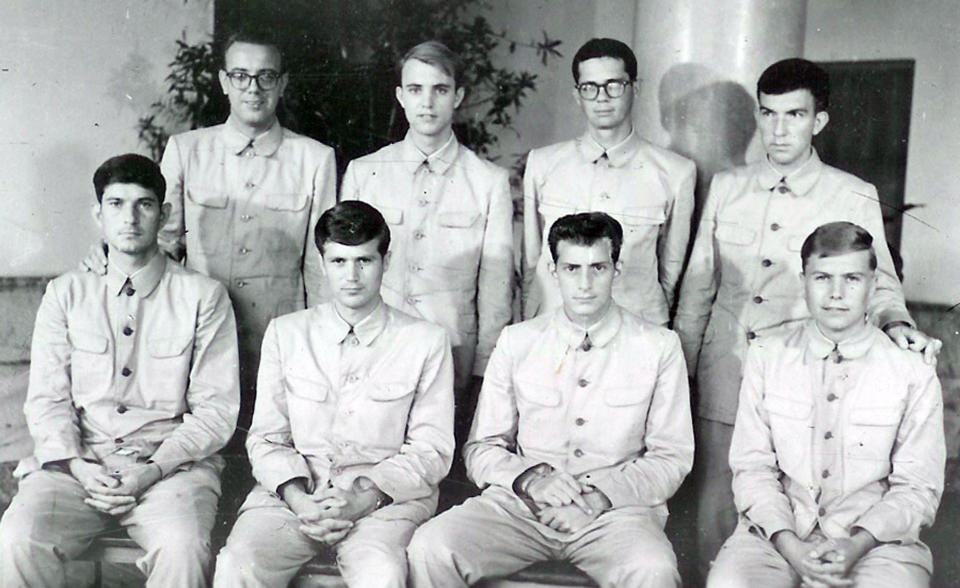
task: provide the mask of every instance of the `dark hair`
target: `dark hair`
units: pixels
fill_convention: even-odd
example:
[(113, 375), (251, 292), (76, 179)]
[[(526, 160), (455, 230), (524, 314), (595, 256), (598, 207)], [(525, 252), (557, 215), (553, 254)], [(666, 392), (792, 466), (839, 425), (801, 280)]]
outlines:
[(221, 68), (226, 69), (226, 54), (233, 44), (240, 43), (245, 43), (270, 47), (275, 50), (279, 59), (279, 69), (282, 74), (283, 70), (283, 51), (278, 37), (275, 32), (270, 29), (264, 28), (250, 28), (236, 31), (229, 36), (223, 46), (221, 57)]
[(375, 239), (379, 239), (378, 250), (382, 257), (388, 251), (391, 237), (389, 228), (380, 212), (374, 207), (362, 201), (348, 200), (339, 203), (325, 211), (318, 220), (315, 229), (314, 236), (316, 245), (322, 256), (324, 249), (324, 244), (329, 241), (349, 246), (355, 246), (363, 244)]
[(555, 221), (549, 230), (548, 243), (552, 258), (555, 264), (558, 258), (558, 246), (560, 241), (570, 241), (579, 245), (590, 246), (604, 238), (609, 238), (611, 243), (611, 257), (614, 264), (618, 261), (623, 239), (623, 231), (619, 222), (604, 212), (587, 212), (563, 216)]
[(757, 84), (757, 99), (759, 104), (760, 94), (777, 95), (805, 89), (812, 93), (816, 112), (826, 111), (829, 106), (830, 83), (828, 73), (813, 62), (799, 58), (791, 58), (776, 62), (767, 68), (761, 75)]
[(801, 248), (802, 267), (805, 272), (809, 258), (815, 257), (820, 258), (835, 256), (860, 251), (870, 251), (870, 266), (872, 270), (877, 268), (877, 259), (873, 245), (873, 238), (869, 232), (856, 224), (845, 221), (839, 221), (825, 224), (818, 227), (806, 238)]
[(413, 59), (435, 66), (454, 79), (455, 88), (461, 87), (464, 71), (463, 63), (460, 57), (444, 44), (436, 40), (429, 40), (418, 44), (407, 51), (397, 62), (396, 66), (398, 85), (401, 79), (403, 66), (409, 61)]
[(102, 202), (102, 195), (107, 186), (114, 183), (135, 184), (153, 192), (161, 205), (165, 201), (166, 183), (158, 164), (145, 156), (133, 153), (128, 153), (109, 158), (97, 168), (93, 176), (93, 182), (98, 202)]
[(580, 47), (574, 56), (571, 67), (575, 83), (579, 83), (579, 66), (581, 62), (589, 59), (606, 57), (619, 59), (623, 62), (625, 71), (632, 82), (637, 79), (637, 60), (635, 55), (628, 45), (618, 40), (610, 38), (593, 38)]

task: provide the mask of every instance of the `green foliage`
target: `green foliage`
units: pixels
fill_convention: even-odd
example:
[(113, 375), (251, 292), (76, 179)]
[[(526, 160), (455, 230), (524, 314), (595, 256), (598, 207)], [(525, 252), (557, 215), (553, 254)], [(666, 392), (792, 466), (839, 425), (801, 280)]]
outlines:
[[(543, 31), (541, 39), (522, 41), (508, 38), (505, 32), (494, 30), (483, 14), (490, 7), (481, 0), (356, 0), (346, 3), (329, 0), (290, 0), (281, 4), (254, 0), (244, 3), (218, 3), (218, 40), (222, 41), (231, 30), (255, 22), (276, 28), (284, 39), (285, 67), (291, 78), (278, 113), (284, 125), (337, 148), (340, 165), (403, 137), (407, 124), (393, 94), (398, 81), (394, 64), (411, 46), (429, 39), (440, 39), (461, 56), (466, 67), (464, 85), (469, 90), (454, 125), (459, 140), (480, 154), (488, 156), (500, 130), (513, 128), (514, 115), (536, 86), (537, 74), (502, 67), (494, 61), (502, 46), (511, 53), (521, 49), (535, 51), (542, 64), (560, 56), (559, 42)], [(192, 45), (178, 39), (178, 54), (169, 66), (167, 95), (152, 106), (150, 113), (140, 119), (140, 138), (158, 158), (170, 133), (224, 121), (229, 109), (217, 82), (217, 60), (213, 41)]]

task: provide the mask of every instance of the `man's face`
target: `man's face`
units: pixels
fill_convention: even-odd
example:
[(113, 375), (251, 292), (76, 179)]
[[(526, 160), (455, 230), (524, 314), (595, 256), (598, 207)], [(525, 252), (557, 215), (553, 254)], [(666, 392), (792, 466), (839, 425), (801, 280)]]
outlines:
[(168, 205), (161, 205), (156, 195), (150, 190), (137, 184), (127, 183), (111, 183), (104, 189), (100, 204), (94, 208), (95, 219), (101, 228), (103, 236), (111, 251), (117, 251), (129, 255), (140, 256), (152, 253), (157, 247), (157, 235), (167, 218)]
[(454, 79), (440, 68), (416, 59), (409, 59), (403, 66), (401, 73), (401, 85), (396, 88), (396, 97), (403, 109), (412, 132), (427, 137), (437, 137), (448, 132), (452, 124), (455, 111), (462, 101), (464, 94), (463, 88), (456, 88)]
[[(271, 46), (240, 42), (231, 44), (225, 55), (225, 70), (219, 71), (219, 80), (224, 93), (228, 96), (232, 116), (240, 123), (249, 128), (260, 131), (266, 130), (274, 122), (277, 105), (287, 83), (287, 74), (281, 74), (280, 54)], [(253, 76), (269, 71), (280, 76), (275, 88), (264, 90), (256, 80), (249, 80), (249, 85), (243, 90), (235, 88), (228, 77), (228, 73), (241, 72)]]
[(379, 302), (379, 294), (383, 273), (386, 267), (386, 259), (378, 252), (379, 240), (375, 239), (359, 245), (351, 246), (329, 241), (324, 243), (322, 259), (328, 285), (337, 304), (362, 314), (373, 310)]
[(809, 155), (813, 137), (825, 127), (829, 118), (827, 112), (814, 112), (814, 97), (809, 90), (801, 89), (781, 94), (770, 94), (760, 93), (757, 122), (764, 148), (770, 160), (781, 172), (788, 173), (802, 166)]
[(808, 259), (806, 268), (801, 275), (803, 281), (805, 297), (808, 309), (823, 333), (835, 341), (839, 341), (855, 333), (863, 324), (869, 301), (874, 289), (876, 280), (875, 271), (870, 268), (870, 251), (857, 251), (829, 257), (812, 257)]
[(601, 57), (584, 60), (578, 65), (579, 73), (579, 85), (589, 82), (600, 86), (600, 90), (595, 100), (588, 100), (581, 98), (578, 90), (574, 88), (574, 95), (587, 120), (588, 125), (595, 129), (616, 129), (626, 124), (629, 125), (632, 106), (636, 89), (634, 84), (627, 87), (622, 95), (616, 98), (609, 98), (604, 87), (607, 82), (617, 80), (629, 82), (630, 78), (625, 70), (624, 62), (619, 58)]
[(603, 238), (588, 246), (569, 241), (560, 241), (557, 246), (557, 262), (550, 267), (558, 282), (565, 312), (570, 319), (581, 324), (589, 325), (594, 323), (602, 317), (610, 305), (613, 282), (620, 271), (620, 264), (612, 261), (612, 246), (609, 238)]

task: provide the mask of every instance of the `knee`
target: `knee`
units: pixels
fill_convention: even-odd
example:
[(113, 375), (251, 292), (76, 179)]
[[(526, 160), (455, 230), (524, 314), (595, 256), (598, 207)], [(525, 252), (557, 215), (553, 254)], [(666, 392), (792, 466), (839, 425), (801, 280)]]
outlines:
[(740, 566), (734, 565), (730, 565), (720, 558), (713, 564), (708, 575), (706, 584), (707, 588), (751, 588), (748, 578), (743, 574)]
[(629, 558), (609, 568), (600, 580), (601, 585), (608, 586), (680, 586), (680, 578), (675, 557), (671, 555), (646, 553)]
[[(376, 541), (355, 541), (343, 544), (337, 552), (337, 563), (345, 579), (352, 580), (358, 585), (374, 585), (391, 586), (404, 585), (407, 574), (407, 559), (404, 547), (399, 545), (391, 545)], [(371, 578), (379, 581), (373, 583), (362, 581), (361, 578)]]
[(451, 561), (454, 557), (455, 552), (452, 539), (444, 530), (442, 525), (434, 524), (438, 519), (434, 519), (417, 528), (407, 548), (407, 557), (411, 565), (429, 563), (433, 565)]
[(168, 558), (178, 561), (195, 561), (208, 562), (211, 556), (210, 538), (201, 532), (185, 528), (162, 529), (151, 533), (151, 539), (144, 549), (149, 553), (155, 553), (158, 558)]
[(25, 514), (14, 508), (9, 508), (0, 522), (0, 552), (6, 557), (21, 558), (34, 556), (36, 546), (42, 543), (51, 541), (54, 537), (45, 537), (43, 533), (39, 533), (34, 517)]

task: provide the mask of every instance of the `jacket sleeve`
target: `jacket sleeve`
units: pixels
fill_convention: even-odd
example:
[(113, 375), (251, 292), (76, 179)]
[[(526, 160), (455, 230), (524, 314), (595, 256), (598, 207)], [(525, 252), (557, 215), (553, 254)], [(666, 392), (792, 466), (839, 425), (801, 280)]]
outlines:
[(542, 221), (538, 213), (539, 203), (537, 172), (537, 160), (536, 151), (531, 151), (528, 155), (523, 181), (523, 223), (521, 261), (521, 301), (520, 310), (522, 319), (528, 319), (536, 316), (542, 294), (537, 290), (536, 277), (536, 270), (541, 251), (543, 230)]
[(398, 453), (375, 465), (367, 475), (384, 492), (398, 503), (430, 496), (450, 469), (455, 444), (453, 433), (453, 366), (449, 337), (439, 331), (424, 361), (412, 404), (407, 419), (407, 428), (405, 440)]
[(57, 281), (51, 281), (48, 285), (37, 314), (32, 340), (29, 385), (24, 410), (29, 431), (34, 442), (34, 455), (41, 466), (47, 463), (79, 457), (83, 454), (79, 418), (72, 399), (71, 368), (72, 347), (68, 337), (67, 316), (62, 295), (58, 292)]
[(679, 340), (673, 331), (665, 331), (660, 345), (663, 351), (660, 359), (656, 384), (649, 407), (642, 449), (634, 459), (584, 475), (582, 481), (594, 486), (606, 495), (614, 508), (629, 506), (655, 506), (664, 504), (676, 491), (692, 466), (694, 445), (687, 374)]
[(262, 485), (272, 491), (276, 491), (287, 481), (302, 477), (308, 481), (308, 487), (312, 488), (313, 478), (305, 458), (294, 446), (283, 380), (283, 372), (276, 323), (274, 319), (268, 326), (264, 335), (257, 381), (257, 397), (251, 427), (246, 440), (246, 446), (254, 478)]
[(680, 339), (687, 365), (688, 374), (695, 375), (704, 334), (711, 314), (712, 306), (716, 296), (719, 280), (714, 237), (716, 226), (716, 217), (724, 191), (722, 176), (718, 175), (713, 178), (705, 206), (699, 223), (694, 244), (683, 279), (674, 323), (674, 327)]
[(685, 161), (679, 169), (681, 178), (675, 187), (670, 208), (658, 239), (658, 249), (659, 281), (667, 303), (667, 307), (672, 309), (682, 273), (687, 251), (691, 228), (691, 218), (694, 207), (694, 192), (696, 177), (696, 166), (690, 161)]
[(768, 414), (763, 405), (764, 389), (764, 369), (761, 354), (762, 345), (754, 345), (748, 350), (740, 393), (738, 411), (732, 437), (730, 453), (730, 464), (733, 475), (733, 491), (736, 508), (763, 531), (768, 539), (780, 530), (795, 530), (795, 520), (789, 500), (780, 481), (781, 474), (773, 441)]
[(513, 259), (513, 207), (507, 171), (496, 167), (484, 233), (479, 268), (477, 300), (478, 324), (478, 342), (474, 367), (474, 375), (482, 376), (501, 329), (511, 321), (512, 309), (514, 264)]
[(943, 422), (943, 403), (940, 383), (932, 367), (924, 365), (919, 371), (921, 375), (911, 387), (911, 394), (904, 414), (901, 419), (891, 457), (891, 472), (887, 479), (889, 487), (880, 500), (862, 515), (852, 526), (866, 528), (878, 541), (908, 544), (919, 541), (920, 529), (933, 523), (943, 490), (946, 453)]
[(336, 169), (335, 154), (332, 149), (325, 148), (318, 166), (315, 172), (312, 189), (311, 207), (304, 240), (303, 261), (303, 279), (305, 291), (305, 298), (307, 307), (311, 307), (328, 300), (330, 296), (325, 283), (320, 255), (315, 243), (314, 234), (314, 229), (320, 216), (328, 209), (336, 204)]
[(166, 222), (158, 234), (158, 243), (161, 249), (175, 260), (182, 260), (186, 252), (184, 206), (184, 174), (178, 137), (172, 136), (168, 141), (160, 163), (161, 172), (167, 184), (165, 203), (169, 204), (170, 213)]
[(237, 334), (236, 324), (230, 299), (224, 287), (217, 283), (208, 296), (202, 300), (198, 311), (189, 381), (186, 396), (188, 411), (182, 416), (182, 421), (160, 445), (151, 458), (161, 469), (165, 475), (185, 463), (198, 461), (210, 456), (227, 444), (235, 429), (239, 410), (239, 396)]

